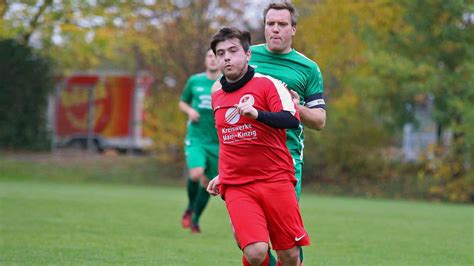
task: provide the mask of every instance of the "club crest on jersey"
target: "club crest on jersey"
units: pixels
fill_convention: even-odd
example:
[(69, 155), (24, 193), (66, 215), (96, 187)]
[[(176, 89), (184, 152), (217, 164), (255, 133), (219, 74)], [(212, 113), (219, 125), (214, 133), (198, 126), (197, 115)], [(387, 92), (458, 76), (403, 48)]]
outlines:
[(254, 97), (252, 97), (254, 96), (250, 94), (246, 94), (242, 96), (239, 101), (239, 104), (246, 103), (248, 103), (253, 106), (255, 101)]

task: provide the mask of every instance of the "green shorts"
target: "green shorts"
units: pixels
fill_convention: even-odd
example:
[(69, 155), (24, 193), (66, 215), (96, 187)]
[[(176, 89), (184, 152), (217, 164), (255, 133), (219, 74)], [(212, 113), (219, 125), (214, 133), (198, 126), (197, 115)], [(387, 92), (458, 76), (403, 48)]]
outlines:
[(186, 158), (187, 166), (190, 169), (200, 167), (204, 168), (206, 176), (210, 179), (214, 178), (218, 173), (218, 161), (219, 145), (206, 143), (207, 144), (200, 143), (196, 141), (186, 141), (184, 149)]
[(298, 159), (296, 161), (293, 157), (295, 176), (297, 180), (297, 184), (295, 186), (295, 190), (298, 201), (299, 201), (301, 195), (302, 181), (302, 175), (303, 161)]

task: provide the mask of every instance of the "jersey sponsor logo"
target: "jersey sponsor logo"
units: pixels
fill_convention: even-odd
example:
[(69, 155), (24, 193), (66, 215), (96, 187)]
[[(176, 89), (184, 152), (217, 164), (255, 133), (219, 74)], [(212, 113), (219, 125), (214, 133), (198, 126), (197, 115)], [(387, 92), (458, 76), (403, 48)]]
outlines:
[(212, 110), (211, 101), (211, 96), (209, 95), (201, 95), (197, 98), (199, 98), (200, 102), (198, 105), (199, 108), (204, 109), (208, 109)]
[(229, 124), (235, 124), (239, 121), (240, 117), (240, 115), (235, 107), (232, 107), (228, 109), (225, 114), (225, 121)]
[(257, 138), (257, 131), (253, 128), (252, 124), (246, 123), (246, 124), (230, 127), (222, 128), (221, 131), (224, 144), (225, 143), (232, 143), (241, 141), (246, 140), (252, 140)]
[[(240, 115), (238, 112), (237, 108), (233, 107), (232, 107), (228, 109), (225, 114), (225, 121), (229, 124), (236, 124), (240, 119)], [(254, 97), (250, 94), (245, 94), (240, 98), (239, 103), (240, 104), (244, 103), (248, 103), (253, 106), (255, 102), (255, 101)]]
[(204, 89), (203, 87), (202, 87), (196, 87), (196, 91), (200, 92), (205, 90)]

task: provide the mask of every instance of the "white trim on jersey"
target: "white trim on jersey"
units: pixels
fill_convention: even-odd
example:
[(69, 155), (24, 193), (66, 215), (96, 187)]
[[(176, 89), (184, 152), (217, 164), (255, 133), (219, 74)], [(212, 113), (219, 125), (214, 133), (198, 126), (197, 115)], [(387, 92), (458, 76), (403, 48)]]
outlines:
[(254, 76), (257, 77), (261, 77), (268, 78), (274, 85), (280, 98), (283, 108), (284, 111), (287, 111), (294, 115), (296, 114), (296, 109), (294, 104), (292, 100), (292, 97), (289, 91), (282, 81), (281, 81), (270, 76), (261, 74), (259, 73), (255, 73)]

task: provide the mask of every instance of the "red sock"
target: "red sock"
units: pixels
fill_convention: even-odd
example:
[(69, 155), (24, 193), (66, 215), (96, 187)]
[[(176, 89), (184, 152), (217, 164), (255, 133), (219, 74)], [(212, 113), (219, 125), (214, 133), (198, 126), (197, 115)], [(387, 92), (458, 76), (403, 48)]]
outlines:
[[(268, 266), (269, 260), (270, 258), (268, 254), (267, 254), (264, 261), (261, 264), (261, 266)], [(251, 266), (251, 265), (246, 259), (244, 255), (243, 254), (242, 259), (243, 266)]]

